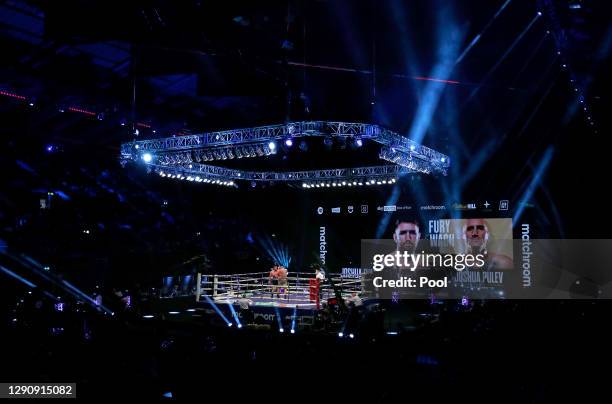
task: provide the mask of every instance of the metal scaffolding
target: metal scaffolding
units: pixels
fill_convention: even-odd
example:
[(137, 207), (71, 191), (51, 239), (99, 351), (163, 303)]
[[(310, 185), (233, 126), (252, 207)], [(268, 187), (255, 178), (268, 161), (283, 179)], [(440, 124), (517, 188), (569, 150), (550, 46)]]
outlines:
[[(445, 175), (450, 164), (448, 156), (413, 141), (392, 131), (373, 124), (318, 121), (305, 121), (276, 125), (212, 132), (190, 135), (128, 142), (121, 145), (121, 160), (122, 164), (132, 161), (141, 161), (162, 176), (181, 179), (194, 178), (225, 180), (272, 181), (286, 182), (343, 179), (372, 179), (399, 175), (409, 173), (440, 174)], [(313, 136), (349, 138), (374, 141), (382, 145), (379, 157), (393, 164), (380, 166), (280, 172), (264, 171), (245, 171), (203, 164), (210, 161), (219, 161), (243, 158), (260, 157), (275, 154), (277, 150), (277, 142), (292, 138), (306, 137)]]

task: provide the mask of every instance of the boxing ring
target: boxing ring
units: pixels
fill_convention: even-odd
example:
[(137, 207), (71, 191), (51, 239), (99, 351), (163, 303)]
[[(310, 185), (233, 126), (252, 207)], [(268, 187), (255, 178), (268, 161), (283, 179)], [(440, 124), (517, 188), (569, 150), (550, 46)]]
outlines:
[(285, 282), (273, 282), (269, 277), (269, 272), (252, 272), (254, 273), (233, 274), (229, 275), (225, 274), (198, 274), (196, 284), (196, 301), (203, 302), (210, 298), (216, 303), (225, 304), (234, 304), (241, 298), (246, 298), (250, 300), (250, 306), (314, 309), (317, 307), (317, 294), (320, 302), (326, 302), (329, 298), (337, 298), (335, 290), (344, 298), (348, 298), (354, 293), (362, 293), (362, 279), (343, 278), (339, 275), (333, 274), (323, 281), (317, 282), (311, 272), (290, 272)]

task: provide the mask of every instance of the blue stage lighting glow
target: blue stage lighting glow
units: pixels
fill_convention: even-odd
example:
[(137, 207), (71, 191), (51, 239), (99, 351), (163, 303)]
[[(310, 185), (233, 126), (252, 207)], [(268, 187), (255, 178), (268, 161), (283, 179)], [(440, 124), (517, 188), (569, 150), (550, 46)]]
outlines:
[(231, 312), (233, 318), (238, 328), (241, 328), (242, 326), (238, 316), (234, 308), (233, 304), (229, 303), (228, 304), (229, 308)]
[(360, 147), (364, 144), (363, 143), (362, 139), (357, 139), (356, 142), (355, 142), (358, 147)]
[(228, 323), (228, 327), (232, 327), (232, 324), (223, 313), (219, 308), (215, 302), (207, 295), (202, 295), (205, 299), (223, 320), (227, 325)]
[(517, 204), (517, 208), (513, 217), (513, 223), (518, 223), (521, 216), (527, 204), (536, 190), (539, 186), (541, 181), (547, 170), (554, 153), (554, 149), (553, 146), (549, 146), (535, 170), (531, 180)]
[(153, 157), (152, 156), (150, 153), (144, 153), (142, 156), (143, 161), (146, 163), (147, 163), (151, 162)]
[(279, 332), (284, 332), (284, 328), (282, 322), (282, 317), (280, 313), (280, 311), (278, 307), (274, 307), (275, 314), (275, 318), (276, 318), (278, 324)]
[(285, 144), (287, 147), (291, 147), (293, 144), (293, 142), (291, 138), (287, 138), (289, 139), (286, 139)]
[(35, 288), (37, 286), (36, 285), (22, 277), (11, 271), (3, 266), (0, 266), (0, 270), (25, 284), (31, 288)]
[(297, 306), (295, 306), (291, 317), (291, 331), (290, 329), (291, 334), (294, 334), (295, 332), (296, 323), (297, 313)]
[(276, 143), (274, 142), (270, 142), (268, 145), (269, 149), (272, 151), (274, 151), (276, 148)]
[[(267, 235), (256, 238), (261, 247), (270, 258), (272, 261), (277, 262), (286, 268), (290, 268), (289, 267), (293, 258), (290, 255), (288, 246), (287, 246)], [(315, 185), (309, 186), (305, 184), (304, 188), (314, 187)]]

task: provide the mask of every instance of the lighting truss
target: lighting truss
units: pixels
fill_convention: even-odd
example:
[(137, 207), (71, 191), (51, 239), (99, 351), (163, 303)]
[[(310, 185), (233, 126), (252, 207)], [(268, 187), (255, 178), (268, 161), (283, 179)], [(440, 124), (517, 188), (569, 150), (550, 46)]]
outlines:
[[(338, 179), (344, 179), (348, 182), (365, 183), (372, 179), (382, 182), (409, 173), (439, 174), (446, 175), (450, 162), (448, 156), (413, 141), (392, 131), (373, 124), (318, 121), (309, 121), (240, 129), (165, 138), (133, 141), (121, 145), (121, 162), (140, 161), (164, 176), (212, 178), (216, 181), (228, 183), (237, 180), (311, 183), (305, 181), (322, 181)], [(279, 143), (288, 137), (296, 137), (316, 136), (330, 138), (339, 137), (374, 141), (382, 145), (379, 157), (393, 164), (379, 166), (282, 172), (256, 171), (244, 171), (209, 165), (206, 162), (268, 156), (276, 153)]]
[(379, 158), (393, 163), (411, 170), (421, 172), (426, 174), (430, 174), (430, 168), (422, 159), (414, 158), (411, 152), (405, 153), (407, 152), (400, 151), (394, 148), (383, 147), (379, 154)]

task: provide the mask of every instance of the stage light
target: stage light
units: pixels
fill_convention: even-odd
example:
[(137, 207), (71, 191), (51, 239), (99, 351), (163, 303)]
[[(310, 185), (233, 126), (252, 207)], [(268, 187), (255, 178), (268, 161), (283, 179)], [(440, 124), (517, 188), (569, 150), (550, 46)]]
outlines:
[(376, 181), (376, 183), (377, 185), (381, 185), (381, 181)]
[(280, 333), (284, 333), (284, 329), (282, 328), (280, 328), (279, 331)]
[(343, 186), (346, 185), (346, 181), (342, 181), (342, 184)]
[(355, 144), (359, 147), (361, 147), (363, 144), (363, 142), (361, 138), (358, 138), (355, 142)]
[(358, 184), (359, 186), (363, 186), (363, 182), (359, 182)]
[(291, 329), (290, 332), (291, 334), (295, 334), (295, 330), (293, 329)]
[(276, 148), (276, 143), (274, 142), (270, 142), (268, 145), (269, 149), (272, 151), (274, 151)]
[[(326, 183), (326, 187), (330, 187), (330, 183)], [(589, 117), (589, 119), (590, 119), (590, 118)]]
[(172, 315), (176, 315), (180, 313), (176, 311), (169, 311), (171, 312), (167, 312)]
[(210, 305), (221, 318), (230, 328), (232, 324), (219, 308), (215, 302), (207, 295), (203, 295), (204, 298)]
[(537, 14), (538, 16), (542, 16), (542, 12), (540, 11), (538, 11)]
[(411, 145), (410, 148), (411, 151), (415, 151), (416, 147), (415, 145)]
[(441, 159), (442, 164), (443, 163), (447, 162), (446, 161), (446, 160), (443, 156)]
[(334, 181), (332, 184), (333, 187), (336, 187), (337, 185), (336, 181), (335, 183)]
[(338, 335), (338, 337), (342, 338), (344, 336), (343, 332), (339, 332)]
[(303, 183), (302, 186), (303, 188), (307, 188), (308, 187), (306, 183)]
[(188, 309), (185, 311), (190, 312), (194, 312), (197, 310), (195, 309), (191, 308), (193, 309)]
[(144, 153), (142, 156), (143, 161), (146, 163), (148, 163), (152, 161), (153, 157), (150, 153)]
[(387, 184), (387, 181), (386, 180), (382, 180), (382, 184)]
[(354, 334), (352, 333), (350, 333), (349, 336), (349, 338), (353, 339), (354, 338)]
[(353, 181), (353, 185), (357, 185), (357, 181)]
[[(238, 316), (236, 312), (232, 303), (228, 303), (228, 306), (230, 310), (232, 316), (237, 326), (237, 328), (241, 328), (242, 326)], [(229, 324), (229, 321), (228, 322)]]
[(285, 144), (287, 147), (291, 147), (293, 144), (293, 142), (291, 138), (289, 138), (285, 140)]
[(143, 318), (148, 319), (154, 318), (154, 316), (152, 315), (143, 315)]

